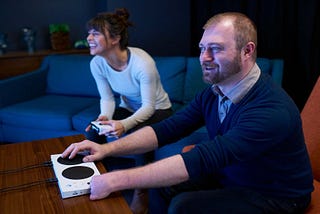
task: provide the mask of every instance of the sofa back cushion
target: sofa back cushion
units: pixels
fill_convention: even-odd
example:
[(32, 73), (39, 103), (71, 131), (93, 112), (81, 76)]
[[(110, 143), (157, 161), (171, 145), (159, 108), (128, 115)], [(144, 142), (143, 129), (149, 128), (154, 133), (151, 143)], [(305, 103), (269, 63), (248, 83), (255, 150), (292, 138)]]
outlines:
[(203, 79), (202, 78), (202, 69), (200, 65), (199, 57), (188, 57), (187, 60), (187, 71), (185, 80), (184, 93), (184, 102), (187, 103), (191, 101), (195, 96), (198, 92), (202, 91), (204, 88), (209, 86), (209, 84), (204, 83)]
[(183, 93), (185, 77), (186, 67), (186, 59), (185, 57), (175, 56), (172, 56), (168, 57), (154, 57), (158, 71), (160, 75), (161, 81), (163, 85), (164, 90), (167, 92), (171, 101), (174, 102), (182, 103), (183, 99)]
[(281, 59), (275, 59), (261, 58), (257, 58), (257, 60), (256, 61), (260, 68), (262, 72), (264, 72), (268, 73), (277, 84), (281, 86), (282, 85), (283, 67), (283, 60)]
[(89, 55), (52, 55), (45, 58), (44, 62), (47, 67), (48, 72), (47, 79), (47, 93), (56, 94), (70, 95), (77, 96), (86, 96), (95, 97), (99, 96), (99, 94), (93, 77), (90, 70), (90, 61), (93, 57)]

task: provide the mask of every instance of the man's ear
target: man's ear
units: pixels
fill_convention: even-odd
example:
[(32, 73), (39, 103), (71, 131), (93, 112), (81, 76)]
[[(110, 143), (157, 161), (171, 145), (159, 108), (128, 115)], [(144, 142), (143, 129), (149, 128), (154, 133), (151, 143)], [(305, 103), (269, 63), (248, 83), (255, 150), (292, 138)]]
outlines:
[(248, 57), (252, 56), (253, 52), (254, 53), (256, 46), (253, 42), (249, 42), (243, 47), (244, 55)]

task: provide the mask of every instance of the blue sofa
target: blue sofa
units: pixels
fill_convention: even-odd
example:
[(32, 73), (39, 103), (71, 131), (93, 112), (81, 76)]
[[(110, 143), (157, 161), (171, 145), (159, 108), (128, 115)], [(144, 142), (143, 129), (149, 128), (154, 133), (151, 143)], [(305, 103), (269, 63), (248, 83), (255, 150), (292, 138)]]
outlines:
[[(50, 55), (44, 59), (40, 68), (32, 72), (19, 76), (3, 80), (0, 80), (0, 142), (5, 142), (12, 143), (57, 137), (83, 133), (85, 128), (90, 121), (96, 118), (99, 112), (99, 95), (93, 78), (89, 68), (89, 63), (92, 57), (89, 55)], [(159, 71), (164, 88), (168, 93), (173, 105), (175, 111), (185, 106), (194, 96), (197, 92), (207, 86), (202, 80), (202, 72), (197, 57), (171, 56), (166, 57), (154, 57)], [(283, 61), (279, 59), (273, 59), (259, 58), (257, 62), (261, 67), (264, 72), (268, 72), (277, 83), (281, 85), (283, 69)]]

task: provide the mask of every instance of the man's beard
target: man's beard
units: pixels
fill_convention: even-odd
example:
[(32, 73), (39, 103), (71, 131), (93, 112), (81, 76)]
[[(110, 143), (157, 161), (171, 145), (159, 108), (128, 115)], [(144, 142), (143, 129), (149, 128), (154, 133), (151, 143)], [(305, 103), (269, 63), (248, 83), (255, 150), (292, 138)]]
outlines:
[[(219, 69), (222, 67), (218, 65), (215, 65), (214, 71), (210, 71), (209, 73), (205, 72), (203, 72), (203, 81), (210, 84), (217, 84), (224, 81), (234, 75), (240, 72), (242, 68), (240, 61), (241, 62), (240, 56), (236, 56), (234, 59), (222, 62), (223, 64), (223, 70)], [(204, 65), (203, 64), (202, 69), (205, 69), (206, 65)]]

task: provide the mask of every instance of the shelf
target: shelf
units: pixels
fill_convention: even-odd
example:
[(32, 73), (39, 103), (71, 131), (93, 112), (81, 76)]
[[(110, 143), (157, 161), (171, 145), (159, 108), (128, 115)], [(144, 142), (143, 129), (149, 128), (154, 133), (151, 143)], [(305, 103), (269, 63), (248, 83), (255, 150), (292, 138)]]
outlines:
[(45, 57), (52, 54), (89, 54), (89, 50), (87, 49), (72, 49), (68, 50), (59, 51), (49, 50), (40, 50), (30, 54), (29, 52), (23, 51), (8, 52), (2, 55), (0, 55), (0, 79), (4, 79), (23, 74), (35, 70), (40, 67), (42, 61), (44, 57)]

